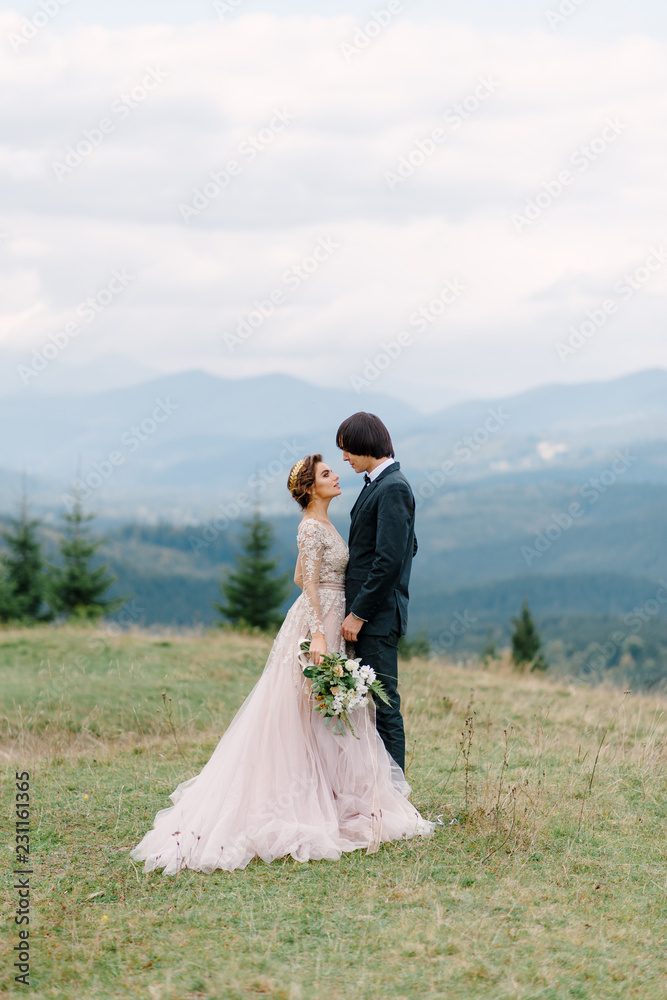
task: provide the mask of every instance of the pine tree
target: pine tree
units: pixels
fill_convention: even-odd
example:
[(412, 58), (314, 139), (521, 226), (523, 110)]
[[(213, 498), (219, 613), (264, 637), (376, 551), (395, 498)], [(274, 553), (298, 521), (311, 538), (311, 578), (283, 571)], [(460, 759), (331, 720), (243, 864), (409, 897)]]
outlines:
[(0, 557), (0, 623), (7, 623), (13, 621), (18, 617), (13, 590), (9, 582), (6, 565), (4, 557)]
[(280, 623), (279, 609), (290, 590), (290, 574), (275, 575), (279, 560), (269, 555), (275, 534), (270, 524), (262, 519), (257, 509), (252, 519), (243, 523), (245, 531), (242, 540), (242, 553), (236, 556), (236, 566), (220, 584), (224, 602), (212, 602), (215, 609), (227, 620), (235, 625), (255, 627), (265, 630), (277, 627)]
[(93, 568), (90, 563), (105, 539), (91, 539), (86, 524), (95, 518), (93, 514), (84, 515), (80, 495), (76, 491), (71, 510), (63, 516), (65, 523), (65, 535), (58, 546), (64, 565), (52, 568), (51, 599), (55, 610), (75, 619), (87, 621), (94, 621), (115, 611), (127, 600), (127, 596), (105, 599), (104, 595), (116, 580), (106, 564)]
[(528, 663), (532, 663), (531, 670), (546, 670), (548, 665), (545, 661), (540, 651), (542, 647), (541, 638), (537, 630), (529, 608), (528, 601), (524, 599), (520, 615), (511, 619), (515, 627), (511, 638), (512, 646), (512, 660), (517, 667), (523, 670)]
[(19, 516), (10, 520), (11, 529), (1, 533), (8, 550), (1, 562), (0, 573), (0, 621), (24, 621), (46, 620), (49, 616), (44, 606), (47, 589), (47, 580), (40, 542), (37, 536), (37, 529), (40, 523), (39, 519), (30, 519), (28, 514), (25, 482)]
[(47, 589), (47, 580), (41, 546), (36, 530), (40, 524), (39, 519), (29, 519), (26, 494), (24, 489), (19, 516), (10, 520), (11, 529), (3, 532), (3, 538), (9, 550), (3, 561), (3, 583), (0, 592), (0, 619), (26, 621), (45, 620), (49, 617), (44, 607)]

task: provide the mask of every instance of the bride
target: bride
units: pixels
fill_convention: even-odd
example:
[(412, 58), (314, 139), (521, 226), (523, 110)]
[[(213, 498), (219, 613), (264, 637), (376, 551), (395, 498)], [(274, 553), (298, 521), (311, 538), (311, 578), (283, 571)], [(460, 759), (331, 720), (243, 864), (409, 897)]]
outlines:
[(179, 784), (170, 796), (174, 804), (157, 812), (153, 827), (130, 853), (133, 859), (144, 862), (144, 872), (160, 868), (171, 876), (185, 868), (206, 872), (244, 868), (255, 856), (267, 863), (289, 855), (299, 862), (322, 859), (339, 860), (343, 852), (364, 848), (372, 854), (382, 842), (433, 833), (434, 824), (423, 819), (407, 798), (410, 790), (402, 771), (387, 752), (375, 728), (373, 703), (348, 713), (357, 738), (348, 731), (341, 735), (326, 727), (322, 715), (313, 708), (309, 681), (302, 674), (300, 643), (311, 636), (310, 656), (317, 665), (325, 652), (352, 653), (340, 634), (345, 612), (344, 580), (348, 557), (348, 548), (328, 517), (329, 503), (340, 494), (339, 478), (317, 453), (298, 461), (289, 474), (288, 488), (304, 512), (297, 536), (299, 552), (294, 580), (303, 591), (289, 610), (276, 637), (263, 672), (199, 774)]

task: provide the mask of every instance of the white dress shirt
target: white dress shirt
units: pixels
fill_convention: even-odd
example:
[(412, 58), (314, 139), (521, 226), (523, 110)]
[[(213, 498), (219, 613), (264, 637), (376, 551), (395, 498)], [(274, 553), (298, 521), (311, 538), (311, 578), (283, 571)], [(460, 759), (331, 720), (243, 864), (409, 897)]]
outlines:
[(382, 472), (391, 465), (395, 463), (395, 458), (391, 457), (384, 462), (377, 466), (372, 472), (368, 473), (371, 482), (375, 481)]

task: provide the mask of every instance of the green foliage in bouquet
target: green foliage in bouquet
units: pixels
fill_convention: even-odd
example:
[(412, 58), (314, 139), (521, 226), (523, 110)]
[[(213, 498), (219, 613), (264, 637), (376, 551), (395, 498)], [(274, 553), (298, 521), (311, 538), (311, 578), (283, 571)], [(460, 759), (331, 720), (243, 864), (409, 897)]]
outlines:
[[(304, 675), (311, 680), (316, 710), (323, 714), (325, 725), (340, 734), (344, 734), (346, 725), (356, 737), (348, 715), (349, 710), (364, 707), (368, 701), (368, 693), (371, 692), (386, 704), (391, 704), (382, 684), (376, 677), (374, 670), (369, 665), (361, 665), (360, 658), (351, 659), (341, 654), (328, 652), (322, 655), (322, 661), (319, 667), (310, 662), (303, 668)], [(310, 652), (311, 640), (305, 640), (299, 647), (308, 656)]]

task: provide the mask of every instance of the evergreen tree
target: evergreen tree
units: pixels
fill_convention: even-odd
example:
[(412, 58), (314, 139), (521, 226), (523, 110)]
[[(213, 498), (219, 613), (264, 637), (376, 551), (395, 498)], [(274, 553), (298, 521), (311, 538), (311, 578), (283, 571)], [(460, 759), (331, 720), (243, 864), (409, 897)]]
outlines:
[(0, 623), (5, 623), (13, 621), (17, 618), (16, 607), (13, 590), (9, 582), (4, 558), (0, 558)]
[(116, 580), (106, 564), (93, 568), (90, 563), (105, 539), (92, 539), (88, 533), (87, 524), (94, 518), (93, 514), (84, 515), (78, 490), (70, 511), (64, 514), (65, 532), (59, 546), (63, 566), (52, 567), (51, 590), (51, 599), (55, 610), (75, 619), (87, 621), (94, 621), (117, 610), (126, 600), (127, 596), (105, 599), (104, 595)]
[(523, 670), (528, 663), (532, 663), (531, 670), (546, 670), (548, 666), (541, 653), (542, 644), (540, 636), (537, 630), (529, 608), (528, 601), (524, 600), (519, 616), (511, 619), (514, 626), (514, 631), (511, 638), (512, 646), (512, 660), (517, 667)]
[(243, 523), (245, 531), (242, 540), (242, 553), (236, 556), (236, 566), (220, 584), (224, 602), (212, 602), (215, 609), (226, 619), (234, 625), (257, 627), (263, 630), (277, 627), (280, 623), (279, 609), (290, 590), (290, 574), (275, 575), (279, 560), (269, 556), (274, 536), (273, 527), (261, 518), (257, 509), (252, 519)]
[(7, 620), (14, 619), (24, 621), (45, 620), (49, 617), (44, 608), (47, 588), (47, 581), (41, 547), (36, 531), (40, 523), (39, 519), (31, 519), (28, 515), (26, 494), (24, 489), (19, 516), (10, 520), (11, 529), (3, 532), (3, 538), (9, 550), (3, 561), (3, 583), (0, 589), (0, 618)]

